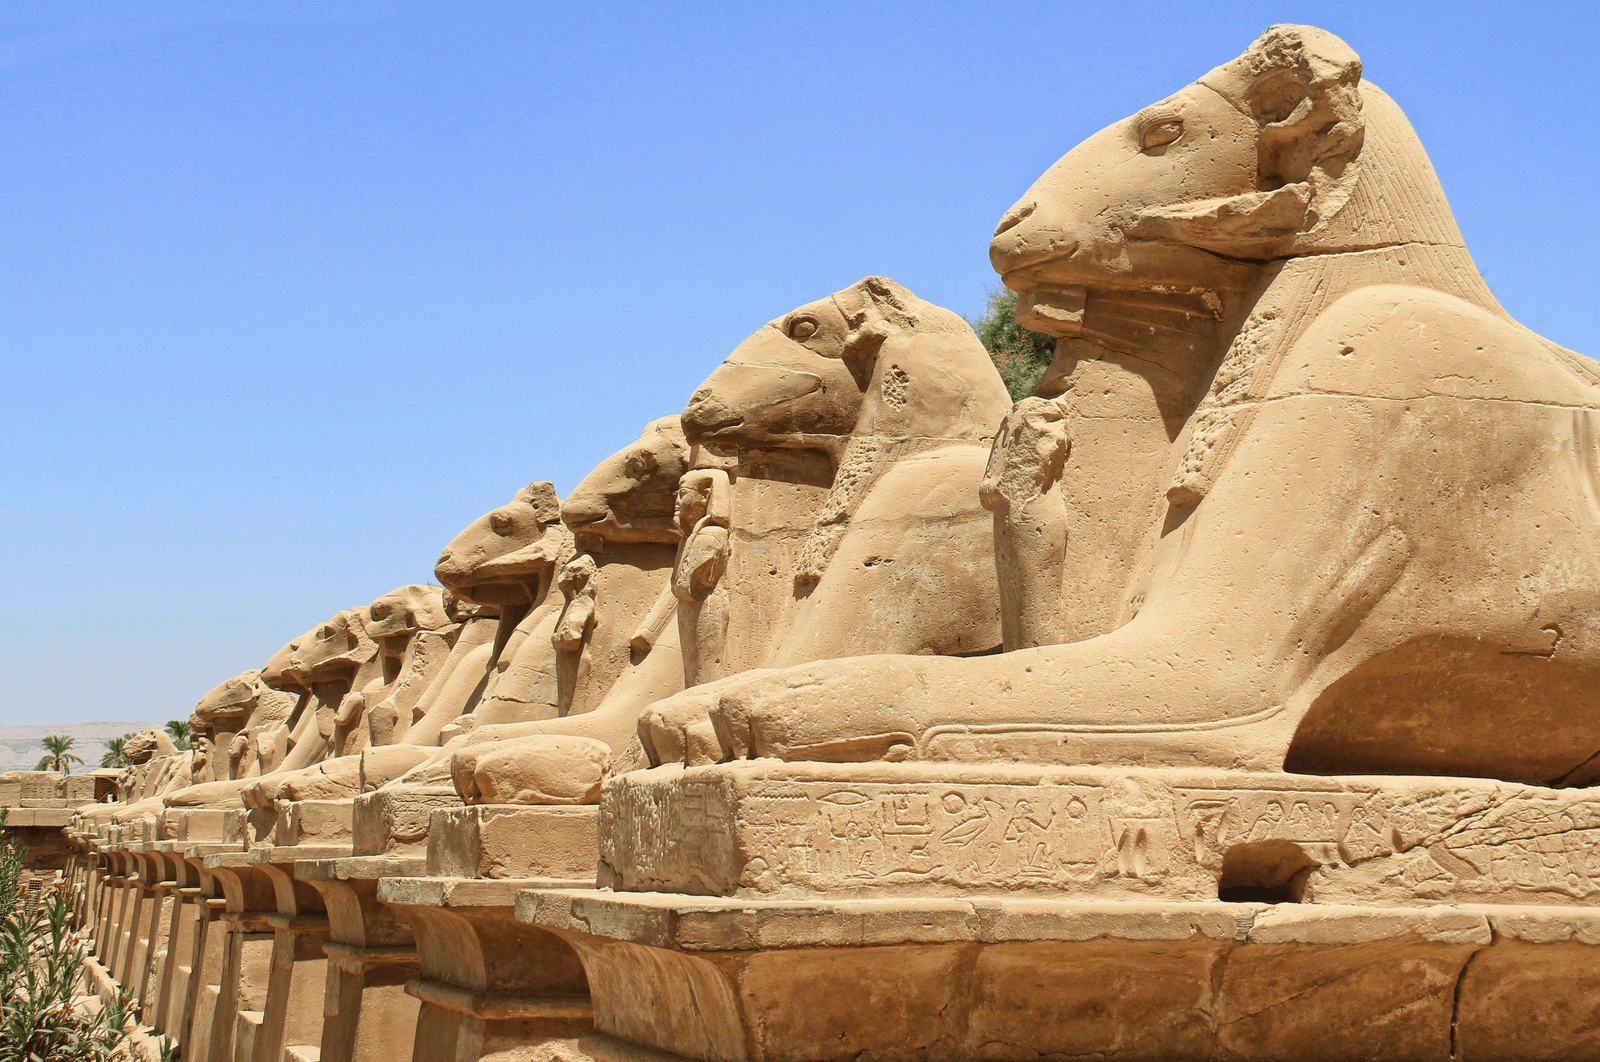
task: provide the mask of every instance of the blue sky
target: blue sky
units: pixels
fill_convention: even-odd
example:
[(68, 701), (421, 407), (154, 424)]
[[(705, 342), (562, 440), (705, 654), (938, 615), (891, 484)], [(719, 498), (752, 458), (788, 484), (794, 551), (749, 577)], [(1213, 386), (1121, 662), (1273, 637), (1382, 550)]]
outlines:
[(9, 2), (0, 13), (1, 471), (6, 680), (0, 686), (0, 723), (184, 717), (200, 695), (330, 614), (429, 575), (437, 552), (460, 528), (534, 478), (564, 491), (653, 417), (674, 412), (735, 344), (762, 322), (871, 273), (890, 275), (929, 300), (972, 314), (993, 282), (985, 247), (996, 220), (1041, 171), (1080, 140), (1234, 56), (1271, 22), (1310, 22), (1342, 35), (1419, 128), (1478, 263), (1505, 306), (1527, 326), (1588, 355), (1598, 355), (1594, 77), (1600, 22), (1596, 4), (1318, 3), (635, 5), (364, 0), (72, 3)]

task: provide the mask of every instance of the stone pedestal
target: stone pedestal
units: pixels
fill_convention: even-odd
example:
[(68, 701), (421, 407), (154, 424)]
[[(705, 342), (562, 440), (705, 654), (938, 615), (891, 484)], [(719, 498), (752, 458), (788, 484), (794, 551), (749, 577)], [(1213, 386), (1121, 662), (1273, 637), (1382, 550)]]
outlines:
[[(187, 1023), (182, 1044), (185, 1058), (189, 1062), (207, 1062), (211, 1060), (216, 1013), (221, 994), (228, 938), (227, 925), (223, 920), (227, 900), (217, 896), (205, 895), (196, 903), (199, 911), (193, 967), (186, 1004)], [(212, 882), (210, 888), (221, 889)]]
[(227, 906), (223, 879), (205, 868), (205, 860), (213, 856), (236, 854), (241, 850), (238, 843), (211, 843), (189, 844), (174, 841), (174, 854), (180, 855), (184, 865), (184, 882), (191, 882), (182, 890), (194, 907), (192, 936), (187, 956), (188, 972), (182, 995), (174, 998), (173, 1007), (183, 1009), (175, 1014), (172, 1034), (181, 1044), (186, 1062), (202, 1062), (209, 1057), (214, 1014), (221, 992), (224, 954), (227, 941), (223, 919)]
[(1145, 1059), (1588, 1058), (1600, 1044), (1600, 1029), (1585, 1020), (1600, 972), (1600, 912), (1486, 906), (1376, 909), (1343, 906), (995, 899), (756, 901), (655, 894), (531, 891), (519, 896), (518, 918), (561, 935), (582, 955), (594, 1002), (596, 1032), (580, 1043), (596, 1059), (802, 1060), (827, 1057), (1036, 1059), (1043, 1056)]
[(135, 986), (142, 977), (143, 967), (147, 957), (152, 921), (158, 914), (159, 880), (140, 853), (130, 848), (125, 850), (125, 864), (127, 868), (125, 905), (119, 929), (117, 951), (112, 964), (107, 967), (109, 975), (132, 994), (136, 994)]
[(75, 928), (84, 929), (94, 925), (93, 914), (97, 900), (100, 860), (97, 852), (93, 849), (90, 838), (84, 831), (74, 828), (70, 828), (65, 831), (75, 848), (73, 857), (69, 864), (67, 879), (71, 891), (73, 906), (72, 923)]
[(355, 798), (352, 811), (353, 856), (423, 855), (427, 847), (430, 817), (434, 811), (462, 806), (463, 802), (453, 789), (414, 787), (395, 787), (361, 794)]
[(607, 786), (600, 813), (601, 881), (617, 891), (529, 890), (519, 896), (518, 919), (562, 936), (582, 957), (594, 1001), (596, 1029), (581, 1046), (598, 1059), (794, 1060), (863, 1055), (883, 1059), (1078, 1057), (1260, 1059), (1588, 1057), (1600, 1043), (1600, 1016), (1587, 1001), (1600, 973), (1600, 801), (1594, 793), (1459, 778), (1319, 777), (1220, 770), (749, 762), (637, 772)]
[(415, 929), (421, 974), (407, 985), (407, 991), (421, 1001), (412, 1056), (416, 1060), (449, 1058), (455, 1062), (476, 1062), (520, 1049), (537, 1049), (533, 1057), (581, 1059), (575, 1042), (593, 1023), (585, 976), (576, 954), (565, 942), (541, 927), (515, 922), (515, 893), (530, 883), (525, 879), (491, 880), (415, 878), (386, 878), (379, 884), (379, 899), (401, 910)]
[(287, 1047), (314, 1048), (322, 1041), (323, 996), (327, 975), (327, 959), (323, 949), (329, 938), (329, 922), (320, 893), (293, 873), (296, 859), (336, 856), (349, 850), (342, 846), (295, 845), (254, 848), (248, 856), (272, 884), (276, 909), (267, 919), (274, 933), (271, 967), (260, 1026), (255, 1035), (254, 1056), (255, 1062), (280, 1062)]
[(478, 805), (435, 811), (432, 815), (427, 848), (427, 877), (485, 879), (538, 878), (592, 881), (596, 872), (598, 809), (593, 806)]
[(103, 849), (103, 857), (106, 862), (106, 872), (102, 880), (102, 893), (99, 912), (99, 925), (95, 934), (96, 946), (95, 952), (102, 965), (109, 970), (114, 966), (124, 934), (122, 929), (131, 879), (127, 868), (131, 860), (128, 854), (108, 844)]
[(270, 877), (255, 863), (249, 853), (235, 852), (204, 857), (203, 867), (221, 884), (226, 904), (221, 916), (223, 935), (218, 992), (208, 1031), (196, 1030), (207, 1035), (209, 1046), (207, 1062), (252, 1062), (256, 1057), (256, 1046), (265, 1015), (266, 998), (277, 934), (270, 918), (276, 914), (276, 898)]
[(120, 980), (121, 987), (138, 1001), (136, 1012), (144, 1023), (153, 1025), (159, 1005), (158, 996), (168, 953), (173, 921), (177, 884), (176, 873), (166, 853), (159, 850), (162, 842), (151, 842), (140, 845), (134, 855), (140, 867), (141, 891), (141, 921), (126, 970)]
[(165, 904), (165, 891), (162, 887), (159, 869), (151, 866), (152, 859), (143, 852), (133, 852), (132, 857), (137, 891), (130, 895), (130, 922), (128, 939), (117, 967), (112, 971), (121, 986), (143, 1004), (143, 984), (148, 974), (151, 942), (161, 930), (159, 925)]
[(420, 973), (413, 930), (400, 913), (377, 899), (379, 878), (421, 874), (426, 866), (422, 858), (368, 856), (297, 861), (294, 875), (320, 892), (329, 919), (324, 1015), (320, 1047), (320, 1062), (404, 1062), (411, 1058), (419, 1001), (405, 992), (404, 985)]
[(168, 949), (168, 957), (157, 1002), (155, 1029), (182, 1044), (188, 1036), (188, 1024), (192, 1018), (192, 1001), (196, 958), (201, 949), (201, 935), (205, 920), (205, 891), (197, 885), (180, 886), (175, 891), (177, 897)]
[(246, 810), (241, 809), (169, 809), (162, 818), (161, 829), (166, 839), (176, 842), (181, 846), (197, 844), (225, 844), (240, 848), (245, 847), (248, 830)]
[(1059, 895), (1098, 899), (1254, 899), (1390, 906), (1483, 902), (1600, 905), (1600, 796), (1588, 789), (1549, 789), (1483, 779), (1423, 777), (1331, 777), (1204, 770), (878, 764), (844, 765), (750, 761), (696, 768), (663, 768), (626, 775), (607, 788), (601, 807), (599, 884), (623, 891), (657, 891), (749, 897)]
[(519, 889), (593, 883), (597, 807), (479, 806), (434, 810), (428, 833), (426, 877), (384, 878), (377, 898), (402, 912), (415, 930), (421, 974), (407, 985), (407, 991), (420, 1000), (413, 1057), (419, 1059), (446, 1057), (465, 1062), (516, 1050), (534, 1052), (539, 1057), (580, 1057), (575, 1040), (592, 1025), (586, 985), (578, 958), (564, 942), (542, 929), (516, 922), (513, 903)]
[(303, 845), (321, 847), (342, 847), (348, 855), (352, 842), (353, 805), (351, 800), (315, 800), (295, 801), (279, 800), (276, 804), (277, 816), (273, 840), (276, 847), (289, 847)]

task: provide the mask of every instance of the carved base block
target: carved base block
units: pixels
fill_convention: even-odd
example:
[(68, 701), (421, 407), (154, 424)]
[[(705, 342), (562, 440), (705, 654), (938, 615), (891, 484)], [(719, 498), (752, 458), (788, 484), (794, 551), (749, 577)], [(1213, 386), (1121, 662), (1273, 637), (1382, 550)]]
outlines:
[(365, 793), (355, 798), (352, 812), (353, 856), (423, 854), (426, 849), (430, 816), (436, 810), (463, 806), (463, 801), (454, 791), (435, 788), (394, 788)]
[(598, 812), (597, 806), (476, 805), (433, 812), (429, 833), (426, 874), (431, 877), (494, 878), (549, 878), (593, 881), (596, 861)]
[(247, 809), (176, 808), (166, 810), (161, 816), (158, 827), (159, 839), (184, 844), (226, 844), (236, 847), (243, 847), (249, 843), (250, 825), (249, 817), (251, 812)]
[(352, 846), (353, 806), (351, 800), (318, 800), (290, 801), (278, 800), (276, 804), (277, 816), (274, 831), (273, 843), (278, 846), (293, 846), (302, 844), (323, 846), (332, 845)]
[(46, 828), (58, 831), (72, 822), (75, 810), (66, 808), (10, 808), (7, 819), (7, 827), (11, 829), (22, 828)]
[(1600, 1056), (1600, 1016), (1593, 1001), (1600, 984), (1600, 912), (1548, 907), (1472, 906), (1382, 909), (1337, 906), (1011, 899), (761, 900), (533, 889), (518, 894), (517, 918), (565, 938), (584, 961), (597, 1028), (580, 1045), (600, 1062), (669, 1062), (673, 1058), (778, 1062), (862, 1056), (894, 1062), (972, 1059), (1032, 1061), (1046, 1057), (1142, 1059), (1550, 1059)]
[(1314, 903), (1413, 906), (1440, 903), (1600, 905), (1600, 790), (1544, 788), (1479, 779), (1420, 777), (1328, 777), (1186, 769), (1066, 768), (900, 764), (798, 764), (752, 761), (693, 768), (667, 767), (627, 775), (607, 787), (601, 807), (599, 884), (619, 890), (749, 897), (1038, 895), (1111, 900), (1294, 900)]

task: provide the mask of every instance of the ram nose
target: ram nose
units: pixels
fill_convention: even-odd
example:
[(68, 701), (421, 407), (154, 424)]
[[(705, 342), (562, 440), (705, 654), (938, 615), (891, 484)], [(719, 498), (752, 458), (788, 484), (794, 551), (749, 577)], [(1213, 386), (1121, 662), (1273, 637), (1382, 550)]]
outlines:
[(1034, 200), (1028, 199), (1015, 204), (1003, 217), (997, 226), (993, 235), (997, 237), (1015, 227), (1032, 214), (1037, 209), (1037, 204)]
[(990, 258), (993, 269), (1004, 278), (1035, 265), (1067, 258), (1073, 255), (1079, 247), (1079, 239), (1064, 232), (1058, 220), (1039, 213), (1037, 201), (1030, 196), (1011, 208), (997, 226), (990, 244)]
[(446, 588), (456, 589), (467, 574), (467, 565), (458, 559), (451, 549), (447, 548), (440, 554), (434, 569), (436, 579)]
[(682, 429), (691, 440), (717, 430), (739, 424), (743, 419), (742, 415), (729, 407), (708, 389), (702, 388), (693, 395), (681, 418)]

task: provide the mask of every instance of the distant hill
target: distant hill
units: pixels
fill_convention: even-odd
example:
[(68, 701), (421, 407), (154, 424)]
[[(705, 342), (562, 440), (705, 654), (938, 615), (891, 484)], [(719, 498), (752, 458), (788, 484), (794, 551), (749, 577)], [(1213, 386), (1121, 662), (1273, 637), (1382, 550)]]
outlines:
[(46, 753), (40, 741), (44, 736), (54, 734), (65, 734), (74, 738), (73, 753), (85, 760), (83, 765), (72, 764), (73, 773), (98, 768), (107, 748), (105, 742), (109, 739), (148, 729), (164, 729), (164, 724), (148, 721), (129, 721), (125, 722), (95, 722), (34, 725), (0, 725), (0, 771), (32, 770)]

